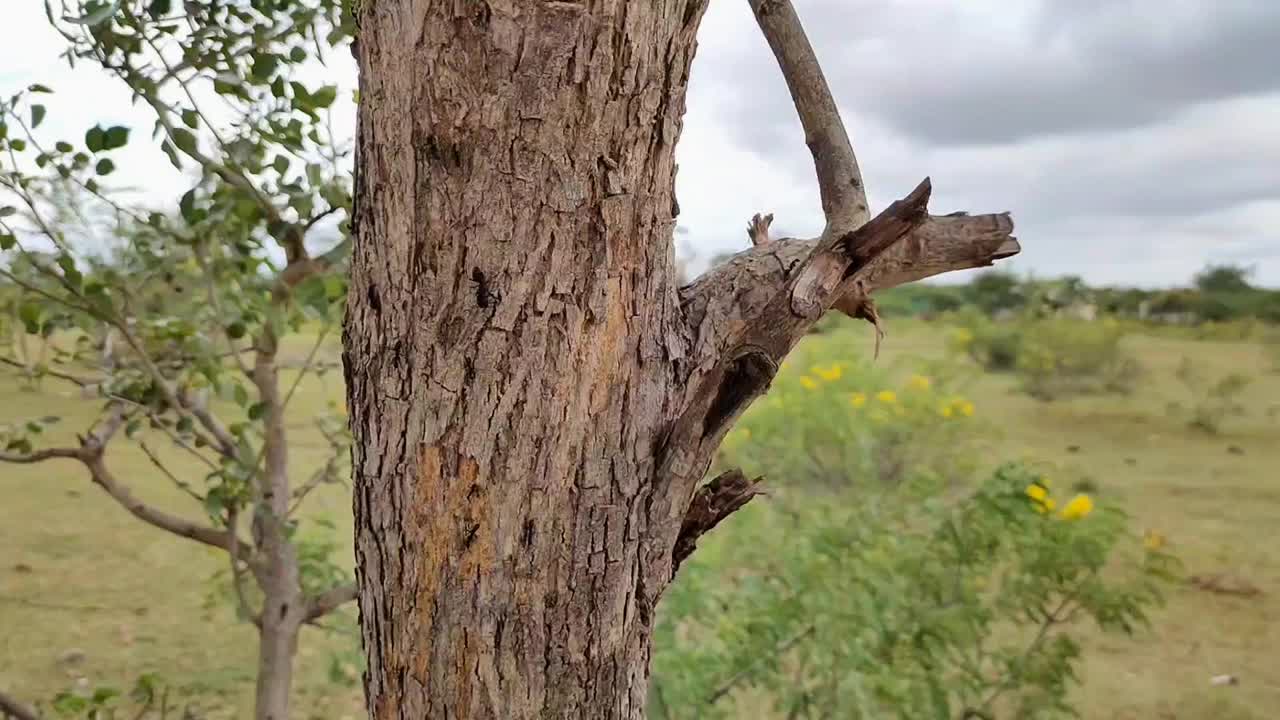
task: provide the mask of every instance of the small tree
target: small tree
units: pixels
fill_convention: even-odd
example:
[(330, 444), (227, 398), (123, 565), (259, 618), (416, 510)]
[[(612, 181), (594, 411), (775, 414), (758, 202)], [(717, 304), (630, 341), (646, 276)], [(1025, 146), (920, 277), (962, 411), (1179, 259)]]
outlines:
[[(192, 178), (161, 211), (121, 202), (108, 186), (122, 147), (137, 139), (133, 127), (93, 125), (79, 139), (48, 141), (36, 130), (45, 119), (44, 86), (33, 85), (0, 103), (0, 244), (5, 297), (26, 336), (38, 335), (43, 354), (0, 355), (0, 362), (37, 377), (55, 378), (83, 388), (86, 402), (100, 403), (99, 419), (70, 446), (41, 446), (40, 434), (55, 418), (36, 418), (0, 427), (0, 461), (31, 464), (63, 459), (77, 461), (106, 495), (144, 523), (224, 552), (239, 613), (260, 630), (255, 717), (278, 720), (287, 718), (292, 667), (299, 631), (354, 598), (354, 587), (330, 557), (329, 546), (311, 547), (301, 539), (299, 505), (316, 486), (345, 480), (349, 443), (341, 411), (315, 419), (331, 453), (304, 483), (292, 481), (286, 411), (304, 376), (326, 370), (319, 352), (339, 318), (347, 240), (317, 238), (323, 220), (344, 218), (350, 201), (347, 151), (331, 133), (328, 110), (337, 98), (336, 87), (291, 80), (297, 68), (320, 57), (321, 46), (343, 42), (350, 29), (336, 1), (213, 3), (67, 0), (49, 19), (68, 42), (67, 59), (95, 64), (119, 80), (155, 118), (154, 137), (173, 164)], [(114, 474), (108, 448), (123, 438), (137, 444), (163, 476), (191, 497), (199, 509), (187, 517), (162, 510), (135, 494), (128, 479)], [(63, 213), (67, 187), (110, 215), (107, 250), (94, 253), (82, 239), (103, 226)], [(281, 354), (282, 338), (303, 331), (314, 334), (306, 355), (291, 365)], [(164, 442), (190, 460), (173, 464), (157, 445)]]

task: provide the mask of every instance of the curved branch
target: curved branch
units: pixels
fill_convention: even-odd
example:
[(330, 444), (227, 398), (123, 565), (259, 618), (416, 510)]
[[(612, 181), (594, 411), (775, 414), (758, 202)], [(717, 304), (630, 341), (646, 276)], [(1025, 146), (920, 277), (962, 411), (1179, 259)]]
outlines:
[(358, 594), (357, 586), (353, 583), (335, 587), (319, 595), (308, 599), (307, 609), (304, 618), (304, 623), (312, 623), (341, 606), (355, 599)]
[(868, 221), (869, 213), (862, 176), (846, 130), (823, 72), (798, 16), (790, 0), (749, 0), (749, 4), (785, 78), (805, 132), (806, 142), (814, 159), (825, 217), (830, 230), (850, 231)]
[(33, 464), (57, 458), (68, 459), (82, 459), (82, 450), (75, 448), (51, 448), (24, 454), (0, 453), (0, 462), (15, 464)]

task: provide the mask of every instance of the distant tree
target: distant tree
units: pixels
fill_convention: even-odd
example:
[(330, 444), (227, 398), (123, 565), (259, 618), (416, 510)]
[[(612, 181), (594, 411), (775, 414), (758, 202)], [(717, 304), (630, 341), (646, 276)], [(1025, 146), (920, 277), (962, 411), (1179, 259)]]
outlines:
[(1253, 274), (1253, 269), (1227, 264), (1221, 265), (1210, 265), (1195, 276), (1194, 281), (1195, 287), (1203, 293), (1214, 293), (1218, 294), (1247, 292), (1253, 289), (1248, 279)]
[(1020, 290), (1020, 281), (1013, 273), (1002, 271), (990, 270), (979, 274), (969, 283), (968, 291), (971, 301), (984, 312), (990, 314), (1000, 310), (1015, 310), (1022, 306), (1025, 299)]

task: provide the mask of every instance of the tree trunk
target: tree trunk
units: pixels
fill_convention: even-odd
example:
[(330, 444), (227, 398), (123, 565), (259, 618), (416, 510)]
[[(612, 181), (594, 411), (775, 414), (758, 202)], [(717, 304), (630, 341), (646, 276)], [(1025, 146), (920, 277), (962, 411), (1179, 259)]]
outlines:
[(818, 241), (772, 242), (761, 220), (753, 237), (757, 246), (679, 290), (673, 253), (675, 151), (697, 28), (707, 0), (458, 1), (366, 0), (360, 4), (358, 49), (361, 78), (353, 258), (343, 347), (354, 464), (357, 573), (369, 709), (376, 720), (438, 718), (643, 718), (655, 603), (699, 535), (756, 495), (756, 483), (734, 473), (697, 488), (722, 437), (743, 410), (765, 391), (782, 358), (830, 306), (879, 323), (869, 292), (949, 270), (985, 265), (1017, 251), (1007, 216), (929, 217), (929, 182), (864, 226), (867, 205), (852, 150), (798, 21), (787, 0), (750, 0), (782, 65), (815, 156), (829, 226)]
[(263, 626), (259, 635), (259, 648), (255, 698), (255, 720), (289, 720), (289, 711), (292, 671), (297, 648), (299, 628), (293, 618), (275, 618), (273, 613), (264, 613)]
[(369, 660), (367, 691), (374, 718), (642, 718), (653, 604), (670, 577), (670, 551), (680, 527), (653, 499), (654, 444), (667, 418), (673, 366), (682, 355), (673, 251), (675, 149), (702, 0), (450, 3), (380, 0), (362, 17), (358, 229), (346, 339), (349, 404), (355, 436), (355, 503), (362, 626)]
[[(255, 360), (251, 376), (265, 407), (262, 470), (259, 475), (252, 528), (255, 543), (261, 552), (262, 565), (254, 569), (263, 594), (260, 622), (259, 662), (256, 687), (255, 720), (288, 720), (292, 672), (300, 627), (309, 609), (302, 595), (300, 571), (296, 549), (290, 538), (287, 524), (291, 496), (288, 471), (288, 441), (285, 417), (285, 404), (281, 395), (277, 368), (278, 338), (268, 329), (255, 339)], [(231, 532), (238, 532), (233, 523)]]

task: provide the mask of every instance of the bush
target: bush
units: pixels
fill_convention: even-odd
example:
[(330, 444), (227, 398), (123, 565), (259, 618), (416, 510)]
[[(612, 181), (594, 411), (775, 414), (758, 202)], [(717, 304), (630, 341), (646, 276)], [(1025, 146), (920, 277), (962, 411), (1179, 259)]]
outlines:
[(948, 344), (952, 352), (964, 354), (990, 372), (1014, 371), (1019, 375), (1023, 391), (1039, 399), (1049, 400), (1068, 395), (1095, 393), (1129, 393), (1141, 373), (1139, 364), (1123, 350), (1122, 342), (1127, 332), (1124, 325), (1110, 318), (1097, 321), (1085, 321), (1062, 318), (1033, 319), (1025, 317), (1015, 321), (997, 322), (971, 313), (954, 316), (959, 325), (951, 334)]
[(745, 715), (734, 703), (750, 697), (752, 716), (763, 716), (762, 703), (780, 717), (913, 718), (1049, 717), (1072, 714), (1067, 697), (1081, 653), (1075, 633), (1085, 619), (1107, 631), (1129, 634), (1146, 623), (1148, 610), (1160, 601), (1160, 581), (1171, 576), (1172, 560), (1128, 533), (1125, 515), (1082, 494), (1057, 504), (1046, 481), (1021, 466), (1005, 466), (963, 498), (949, 498), (946, 485), (926, 476), (892, 487), (868, 488), (827, 498), (786, 493), (745, 509), (750, 518), (732, 523), (684, 568), (666, 595), (656, 633), (651, 705), (655, 718), (713, 718)]
[(898, 482), (910, 472), (928, 471), (946, 478), (969, 477), (977, 459), (976, 442), (978, 438), (975, 404), (947, 388), (956, 381), (940, 369), (895, 381), (884, 371), (865, 361), (847, 336), (832, 336), (821, 344), (828, 357), (822, 358), (811, 347), (802, 346), (785, 365), (766, 397), (756, 404), (728, 435), (721, 450), (721, 462), (791, 485), (836, 488), (869, 481)]
[(1125, 331), (1114, 321), (1085, 322), (1064, 320), (1045, 320), (1026, 326), (1018, 352), (1017, 371), (1022, 381), (1022, 389), (1031, 396), (1044, 400), (1052, 400), (1063, 396), (1097, 393), (1130, 393), (1141, 372), (1137, 362), (1120, 347)]
[(1224, 422), (1227, 418), (1244, 415), (1245, 409), (1239, 398), (1252, 379), (1239, 373), (1232, 373), (1213, 379), (1201, 368), (1197, 366), (1188, 358), (1184, 357), (1175, 373), (1186, 391), (1187, 403), (1172, 401), (1169, 406), (1170, 414), (1186, 416), (1188, 427), (1213, 435), (1220, 434)]

